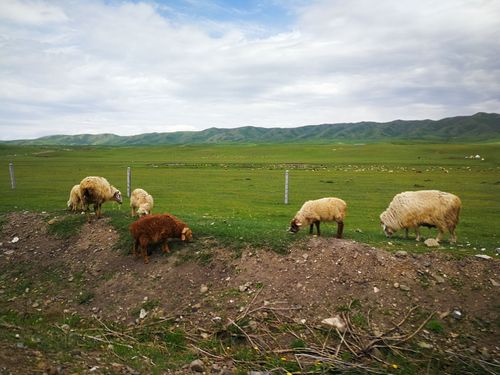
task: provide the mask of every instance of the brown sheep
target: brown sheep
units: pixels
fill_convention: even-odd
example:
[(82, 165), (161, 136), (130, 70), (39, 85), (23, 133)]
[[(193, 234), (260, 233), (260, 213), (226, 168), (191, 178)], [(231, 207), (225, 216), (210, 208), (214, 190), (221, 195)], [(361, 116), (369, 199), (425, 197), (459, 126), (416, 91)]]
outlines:
[(173, 215), (169, 214), (154, 214), (144, 216), (139, 219), (130, 225), (129, 228), (134, 241), (133, 246), (133, 255), (139, 256), (139, 248), (144, 259), (144, 263), (149, 263), (148, 252), (148, 246), (157, 243), (162, 243), (162, 249), (163, 253), (169, 253), (169, 248), (167, 242), (168, 238), (177, 238), (183, 241), (190, 241), (192, 238), (192, 231), (185, 223)]

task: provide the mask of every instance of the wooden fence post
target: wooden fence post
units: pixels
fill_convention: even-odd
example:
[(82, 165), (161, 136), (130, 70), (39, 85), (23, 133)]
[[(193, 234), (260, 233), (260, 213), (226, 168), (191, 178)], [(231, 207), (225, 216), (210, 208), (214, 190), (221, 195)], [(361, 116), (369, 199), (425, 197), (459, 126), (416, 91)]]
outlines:
[(127, 167), (127, 197), (131, 198), (130, 197), (131, 193), (131, 168), (129, 167)]
[(9, 168), (11, 184), (11, 188), (14, 189), (16, 188), (16, 182), (14, 172), (14, 166), (12, 162), (9, 163)]
[(284, 204), (287, 205), (288, 203), (288, 198), (289, 180), (289, 172), (287, 169), (285, 172), (285, 189)]

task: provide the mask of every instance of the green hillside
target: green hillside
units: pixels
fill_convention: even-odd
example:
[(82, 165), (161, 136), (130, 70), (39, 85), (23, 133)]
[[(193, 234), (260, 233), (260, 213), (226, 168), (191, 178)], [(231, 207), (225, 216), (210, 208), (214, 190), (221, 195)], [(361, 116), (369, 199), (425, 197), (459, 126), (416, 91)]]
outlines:
[(478, 113), (471, 116), (450, 117), (436, 121), (432, 120), (419, 120), (411, 121), (397, 120), (385, 123), (369, 122), (312, 125), (293, 128), (264, 128), (249, 126), (231, 129), (211, 128), (201, 131), (161, 133), (148, 133), (131, 136), (121, 136), (110, 134), (53, 135), (32, 140), (19, 140), (5, 142), (10, 143), (30, 145), (108, 145), (112, 146), (141, 145), (196, 144), (229, 143), (284, 143), (363, 142), (398, 141), (398, 140), (448, 143), (453, 142), (475, 142), (500, 141), (500, 114), (494, 113)]

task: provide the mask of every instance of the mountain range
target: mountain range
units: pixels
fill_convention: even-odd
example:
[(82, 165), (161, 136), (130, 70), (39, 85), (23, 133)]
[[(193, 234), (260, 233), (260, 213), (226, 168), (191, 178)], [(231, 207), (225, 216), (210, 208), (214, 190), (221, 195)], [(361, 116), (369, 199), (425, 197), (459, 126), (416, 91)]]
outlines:
[(247, 126), (230, 129), (218, 128), (211, 128), (200, 131), (185, 131), (154, 133), (147, 133), (130, 136), (122, 136), (111, 134), (54, 135), (34, 139), (24, 140), (5, 141), (1, 143), (29, 145), (92, 145), (121, 146), (144, 145), (236, 143), (315, 143), (409, 141), (434, 142), (483, 142), (500, 141), (500, 114), (480, 112), (470, 116), (461, 116), (445, 118), (440, 120), (397, 120), (383, 123), (375, 122), (341, 123), (302, 126), (293, 128), (267, 128)]

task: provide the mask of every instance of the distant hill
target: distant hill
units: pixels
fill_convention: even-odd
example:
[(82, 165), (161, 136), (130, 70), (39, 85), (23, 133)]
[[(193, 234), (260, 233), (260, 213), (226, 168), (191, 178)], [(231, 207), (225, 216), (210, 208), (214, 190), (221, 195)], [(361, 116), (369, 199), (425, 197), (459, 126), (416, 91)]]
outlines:
[(31, 145), (99, 145), (120, 146), (143, 145), (182, 144), (245, 143), (307, 143), (348, 142), (416, 141), (431, 142), (471, 142), (500, 141), (500, 113), (480, 113), (470, 116), (464, 116), (452, 117), (439, 120), (412, 120), (408, 121), (398, 120), (384, 123), (370, 122), (328, 124), (304, 126), (293, 128), (265, 128), (249, 126), (231, 129), (211, 128), (201, 131), (183, 131), (166, 133), (148, 133), (131, 136), (120, 136), (113, 134), (54, 135), (31, 140), (20, 140), (1, 142), (5, 143)]

